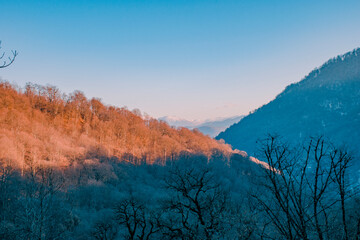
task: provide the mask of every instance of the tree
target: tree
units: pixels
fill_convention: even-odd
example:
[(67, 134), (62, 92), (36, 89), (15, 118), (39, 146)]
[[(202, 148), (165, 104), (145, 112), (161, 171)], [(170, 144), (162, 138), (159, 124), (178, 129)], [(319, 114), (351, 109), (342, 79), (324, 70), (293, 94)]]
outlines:
[[(0, 64), (0, 68), (4, 68), (10, 66), (14, 61), (18, 54), (19, 53), (15, 50), (11, 50), (12, 56), (9, 56), (3, 60), (3, 58), (5, 57), (5, 53), (6, 52), (0, 53), (0, 60), (4, 62), (3, 63), (1, 66)], [(1, 48), (1, 40), (0, 42), (0, 50)]]
[(127, 239), (132, 240), (136, 239), (143, 240), (149, 240), (152, 236), (154, 234), (159, 231), (159, 225), (157, 216), (150, 211), (143, 203), (130, 196), (130, 199), (125, 199), (118, 204), (114, 207), (116, 219), (121, 226), (125, 227), (125, 235)]
[(260, 185), (260, 191), (252, 194), (269, 221), (263, 224), (273, 229), (264, 232), (262, 237), (271, 237), (271, 232), (276, 232), (276, 236), (281, 236), (286, 239), (330, 239), (334, 238), (349, 239), (350, 235), (355, 236), (355, 230), (350, 234), (348, 226), (349, 222), (345, 203), (355, 196), (356, 191), (350, 189), (347, 184), (348, 178), (347, 172), (351, 158), (350, 154), (345, 150), (336, 147), (323, 137), (311, 138), (309, 142), (301, 148), (293, 148), (279, 137), (271, 135), (263, 140), (260, 149), (261, 153), (260, 157), (268, 162), (269, 168), (264, 170), (264, 180)]
[(24, 189), (22, 190), (20, 202), (18, 211), (15, 213), (16, 217), (15, 222), (18, 227), (17, 232), (19, 238), (24, 239), (44, 240), (57, 239), (66, 239), (66, 234), (75, 226), (73, 221), (71, 212), (61, 197), (61, 190), (64, 185), (64, 178), (60, 172), (50, 168), (39, 168), (34, 171), (28, 171), (25, 179)]
[(171, 238), (190, 239), (210, 239), (219, 238), (222, 233), (222, 223), (225, 222), (224, 217), (227, 209), (226, 207), (229, 200), (229, 195), (216, 180), (214, 175), (208, 166), (191, 166), (181, 167), (176, 163), (171, 170), (169, 175), (165, 180), (166, 188), (174, 193), (171, 198), (165, 205), (166, 213), (166, 218), (163, 224), (165, 230), (165, 235)]
[(95, 223), (93, 231), (91, 233), (92, 237), (97, 240), (115, 240), (118, 232), (117, 226), (115, 224), (114, 219), (108, 219), (110, 218), (106, 219), (103, 219)]

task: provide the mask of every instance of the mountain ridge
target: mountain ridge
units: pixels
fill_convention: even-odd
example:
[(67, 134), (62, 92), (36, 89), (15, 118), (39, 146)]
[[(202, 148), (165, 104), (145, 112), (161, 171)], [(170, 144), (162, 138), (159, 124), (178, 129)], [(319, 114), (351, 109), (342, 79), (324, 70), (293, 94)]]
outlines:
[(215, 137), (221, 132), (244, 117), (243, 115), (236, 115), (238, 116), (216, 118), (212, 119), (207, 119), (202, 121), (198, 120), (188, 120), (181, 118), (170, 116), (165, 116), (158, 119), (166, 122), (170, 125), (176, 127), (185, 127), (191, 130), (196, 129), (197, 129), (201, 132), (206, 135), (208, 135), (213, 138)]
[(360, 122), (360, 47), (354, 50), (330, 59), (318, 68), (316, 68), (307, 75), (301, 81), (289, 85), (270, 102), (260, 107), (226, 130), (218, 135), (215, 139), (223, 139), (237, 149), (241, 149), (252, 155), (256, 152), (257, 140), (264, 138), (266, 134), (278, 134), (286, 137), (289, 141), (296, 142), (301, 142), (307, 137), (317, 135), (324, 135), (328, 137), (336, 143), (349, 145), (352, 149), (356, 149), (360, 141), (360, 134), (358, 129)]

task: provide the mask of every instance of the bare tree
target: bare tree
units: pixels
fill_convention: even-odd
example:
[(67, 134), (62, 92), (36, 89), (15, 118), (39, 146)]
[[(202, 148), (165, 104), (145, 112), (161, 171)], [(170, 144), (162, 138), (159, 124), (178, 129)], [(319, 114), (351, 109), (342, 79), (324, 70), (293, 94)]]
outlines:
[[(4, 62), (2, 63), (4, 64), (0, 65), (0, 68), (4, 68), (10, 66), (14, 61), (18, 54), (19, 53), (15, 50), (11, 50), (12, 55), (7, 57), (6, 59), (5, 54), (5, 52), (0, 53), (0, 60)], [(0, 42), (0, 50), (1, 48), (1, 40)]]
[[(336, 184), (337, 185), (340, 197), (341, 204), (342, 222), (344, 234), (344, 239), (347, 240), (349, 239), (349, 236), (347, 222), (347, 218), (345, 202), (347, 200), (348, 190), (348, 186), (346, 181), (347, 171), (349, 164), (352, 160), (352, 156), (347, 152), (342, 150), (338, 151), (339, 150), (334, 150), (336, 151), (333, 151), (330, 157), (333, 159), (338, 159), (336, 166), (334, 166), (334, 170), (333, 179)], [(360, 219), (359, 217), (358, 222)]]
[(115, 240), (118, 232), (118, 230), (113, 220), (111, 219), (106, 219), (96, 222), (93, 230), (91, 234), (95, 240)]
[(9, 189), (11, 185), (11, 179), (14, 174), (14, 169), (10, 166), (9, 166), (3, 163), (7, 161), (7, 160), (0, 159), (0, 190), (1, 194), (0, 199), (0, 221), (2, 220), (6, 220), (6, 214), (4, 214), (8, 211), (10, 202), (12, 200), (11, 191)]
[[(266, 160), (269, 165), (269, 169), (264, 169), (264, 181), (261, 182), (261, 193), (256, 192), (252, 195), (257, 201), (268, 218), (267, 228), (272, 227), (269, 231), (264, 231), (262, 237), (266, 237), (271, 238), (271, 234), (265, 233), (275, 231), (286, 239), (330, 239), (338, 236), (344, 239), (349, 239), (348, 221), (346, 214), (346, 201), (353, 197), (355, 193), (351, 193), (346, 183), (347, 177), (347, 171), (351, 157), (347, 151), (337, 148), (322, 137), (314, 138), (310, 139), (308, 144), (301, 148), (293, 148), (277, 136), (270, 136), (263, 141), (260, 149), (262, 154), (260, 157)], [(339, 214), (342, 218), (340, 225), (338, 219)], [(338, 225), (344, 226), (339, 229)]]
[(223, 190), (220, 184), (216, 181), (215, 177), (208, 167), (201, 169), (194, 167), (180, 167), (176, 164), (170, 171), (169, 175), (165, 180), (166, 184), (166, 188), (173, 192), (173, 196), (167, 203), (165, 207), (167, 210), (167, 217), (168, 221), (163, 224), (168, 231), (167, 235), (173, 238), (190, 239), (212, 239), (217, 237), (221, 234), (223, 218), (226, 211), (226, 207), (229, 200), (228, 192)]
[(147, 240), (151, 239), (152, 235), (159, 231), (157, 220), (157, 218), (144, 204), (130, 196), (130, 198), (122, 201), (114, 208), (115, 212), (116, 219), (120, 225), (125, 227), (126, 231), (125, 238), (132, 240), (136, 239), (143, 240)]
[(18, 235), (23, 239), (35, 239), (39, 240), (58, 239), (64, 239), (68, 230), (72, 227), (68, 223), (72, 221), (70, 212), (64, 205), (59, 196), (64, 185), (64, 179), (61, 173), (53, 169), (41, 167), (43, 168), (38, 168), (34, 171), (29, 170), (25, 177), (25, 184), (22, 193), (22, 198), (19, 206), (19, 210), (16, 214), (16, 222), (18, 225)]

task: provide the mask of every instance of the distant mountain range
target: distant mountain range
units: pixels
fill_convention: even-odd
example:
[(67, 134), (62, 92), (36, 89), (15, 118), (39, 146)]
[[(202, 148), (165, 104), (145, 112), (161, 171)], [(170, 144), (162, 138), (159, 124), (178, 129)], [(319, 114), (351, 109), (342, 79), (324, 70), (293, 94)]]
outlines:
[(315, 136), (324, 135), (336, 144), (345, 144), (357, 153), (360, 145), (360, 49), (356, 49), (343, 55), (338, 56), (328, 61), (319, 68), (315, 69), (301, 81), (290, 85), (271, 102), (259, 108), (252, 113), (245, 117), (238, 123), (233, 125), (217, 136), (216, 139), (223, 139), (235, 148), (243, 150), (252, 155), (256, 152), (257, 144), (257, 140), (263, 138), (268, 134), (277, 134), (283, 136), (289, 141), (296, 143), (300, 143), (309, 136)]
[(197, 129), (201, 132), (206, 135), (208, 135), (213, 138), (233, 124), (238, 122), (244, 117), (242, 116), (237, 116), (226, 118), (220, 118), (208, 120), (201, 121), (197, 120), (192, 120), (192, 121), (172, 116), (165, 116), (158, 119), (166, 122), (170, 125), (176, 127), (185, 127), (192, 130), (193, 129)]

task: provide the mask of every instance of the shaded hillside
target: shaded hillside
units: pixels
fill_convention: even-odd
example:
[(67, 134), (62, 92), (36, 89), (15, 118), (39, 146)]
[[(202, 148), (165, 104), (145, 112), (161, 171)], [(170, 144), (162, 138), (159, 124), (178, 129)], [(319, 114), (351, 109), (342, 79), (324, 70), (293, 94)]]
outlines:
[(250, 154), (254, 154), (256, 150), (256, 141), (269, 133), (274, 134), (278, 134), (286, 138), (295, 142), (302, 142), (305, 137), (323, 134), (328, 137), (334, 142), (338, 144), (348, 144), (352, 150), (357, 150), (360, 143), (360, 48), (353, 51), (332, 59), (319, 68), (314, 70), (300, 82), (290, 85), (271, 102), (261, 107), (243, 119), (239, 122), (218, 135), (216, 139), (223, 139), (234, 147), (246, 151)]
[(60, 166), (68, 166), (77, 161), (89, 159), (112, 158), (138, 164), (160, 162), (177, 159), (180, 155), (193, 154), (200, 154), (210, 157), (214, 154), (228, 155), (231, 151), (230, 147), (206, 136), (195, 130), (191, 131), (185, 128), (174, 129), (164, 122), (148, 117), (142, 117), (138, 110), (130, 111), (125, 108), (104, 105), (99, 99), (88, 100), (82, 92), (76, 91), (68, 96), (61, 93), (56, 87), (50, 86), (45, 87), (31, 84), (20, 90), (6, 82), (0, 82), (0, 158), (14, 165), (24, 168), (29, 166), (42, 164)]

